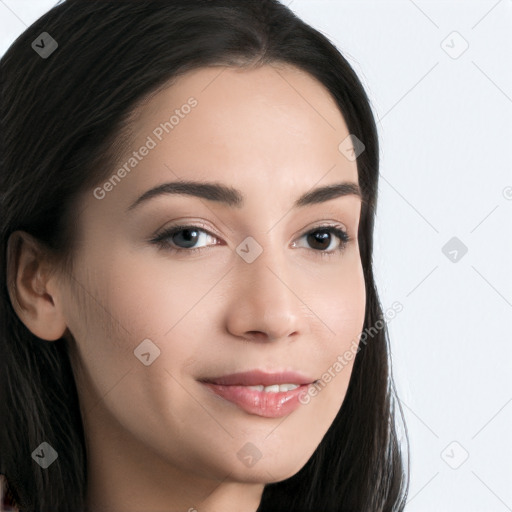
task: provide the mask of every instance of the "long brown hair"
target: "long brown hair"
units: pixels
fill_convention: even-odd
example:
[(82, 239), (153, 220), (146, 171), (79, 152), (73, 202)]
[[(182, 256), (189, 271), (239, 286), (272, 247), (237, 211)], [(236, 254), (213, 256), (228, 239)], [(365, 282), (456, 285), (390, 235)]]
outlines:
[[(363, 142), (366, 149), (356, 159), (363, 200), (358, 237), (367, 298), (364, 328), (368, 329), (384, 319), (373, 276), (372, 261), (373, 233), (379, 173), (378, 135), (366, 91), (348, 62), (325, 36), (298, 18), (292, 11), (276, 0), (208, 0), (126, 1), (68, 0), (52, 8), (17, 39), (0, 61), (2, 95), (0, 102), (0, 191), (1, 195), (0, 236), (0, 265), (1, 445), (0, 473), (5, 473), (24, 511), (83, 512), (87, 483), (85, 443), (77, 393), (65, 339), (43, 344), (18, 318), (9, 299), (6, 271), (6, 246), (11, 233), (20, 229), (37, 238), (66, 264), (72, 261), (77, 194), (107, 178), (121, 149), (132, 110), (138, 102), (189, 69), (218, 65), (244, 67), (284, 61), (309, 73), (328, 89), (343, 116), (350, 132)], [(390, 369), (389, 344), (385, 324), (357, 352), (347, 394), (336, 418), (307, 464), (288, 480), (266, 485), (258, 512), (402, 511), (409, 485), (395, 423), (395, 390)], [(33, 463), (31, 452), (45, 440), (60, 454), (57, 461), (46, 470)], [(43, 59), (30, 45), (44, 31), (60, 44), (51, 55)]]

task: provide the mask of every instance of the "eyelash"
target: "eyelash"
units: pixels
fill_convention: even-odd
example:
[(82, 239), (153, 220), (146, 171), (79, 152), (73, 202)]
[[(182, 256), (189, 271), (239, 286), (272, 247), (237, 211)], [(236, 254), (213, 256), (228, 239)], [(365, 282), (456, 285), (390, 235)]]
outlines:
[[(151, 239), (150, 242), (156, 245), (160, 248), (168, 251), (172, 254), (183, 253), (198, 253), (212, 246), (194, 248), (189, 249), (172, 247), (167, 240), (179, 232), (187, 230), (192, 230), (202, 232), (213, 238), (218, 238), (203, 227), (195, 225), (179, 225), (168, 228)], [(303, 234), (300, 238), (312, 234), (320, 232), (327, 232), (336, 235), (340, 241), (339, 247), (330, 251), (326, 251), (311, 249), (321, 257), (333, 257), (343, 252), (352, 239), (345, 230), (337, 226), (331, 225), (321, 225)]]

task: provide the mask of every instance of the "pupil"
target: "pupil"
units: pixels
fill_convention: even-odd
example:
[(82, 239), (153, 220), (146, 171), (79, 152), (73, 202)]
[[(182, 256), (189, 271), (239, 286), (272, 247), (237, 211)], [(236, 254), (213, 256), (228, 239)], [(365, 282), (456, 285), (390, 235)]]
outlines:
[(317, 232), (313, 234), (308, 235), (313, 238), (313, 243), (310, 244), (313, 248), (317, 242), (321, 242), (317, 248), (324, 249), (329, 246), (329, 241), (330, 233), (323, 231), (319, 231), (321, 232)]
[[(182, 237), (186, 240), (185, 241), (184, 243), (187, 248), (189, 247), (193, 247), (197, 242), (198, 233), (197, 230), (193, 229), (182, 229), (182, 230), (175, 234), (174, 237), (179, 237), (181, 233), (182, 234), (186, 234)], [(180, 245), (179, 243), (176, 245)]]

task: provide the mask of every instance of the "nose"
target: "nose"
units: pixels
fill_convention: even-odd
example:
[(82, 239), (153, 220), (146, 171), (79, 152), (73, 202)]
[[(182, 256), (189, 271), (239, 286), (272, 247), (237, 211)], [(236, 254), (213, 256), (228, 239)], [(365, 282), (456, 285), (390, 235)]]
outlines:
[[(301, 297), (302, 292), (300, 283), (294, 281), (294, 272), (289, 262), (285, 261), (284, 256), (278, 257), (275, 252), (264, 250), (258, 258), (249, 264), (241, 258), (236, 264), (236, 268), (232, 272), (232, 295), (227, 302), (226, 325), (229, 332), (235, 336), (250, 341), (257, 341), (264, 342), (282, 340), (292, 341), (305, 334), (307, 327), (307, 318), (311, 318), (311, 312)], [(309, 286), (314, 285), (310, 281)]]

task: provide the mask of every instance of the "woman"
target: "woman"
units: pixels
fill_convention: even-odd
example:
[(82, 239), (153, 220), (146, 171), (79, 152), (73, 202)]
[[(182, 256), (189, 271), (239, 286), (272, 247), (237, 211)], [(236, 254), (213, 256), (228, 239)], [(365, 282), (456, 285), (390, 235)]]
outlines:
[(378, 185), (378, 147), (376, 127), (364, 88), (345, 59), (323, 35), (307, 25), (276, 0), (189, 0), (121, 2), (66, 1), (52, 9), (20, 36), (2, 59), (1, 148), (2, 236), (2, 472), (20, 510), (55, 511), (217, 510), (250, 511), (403, 511), (407, 482), (394, 422), (394, 395), (385, 325), (372, 273), (372, 237)]

